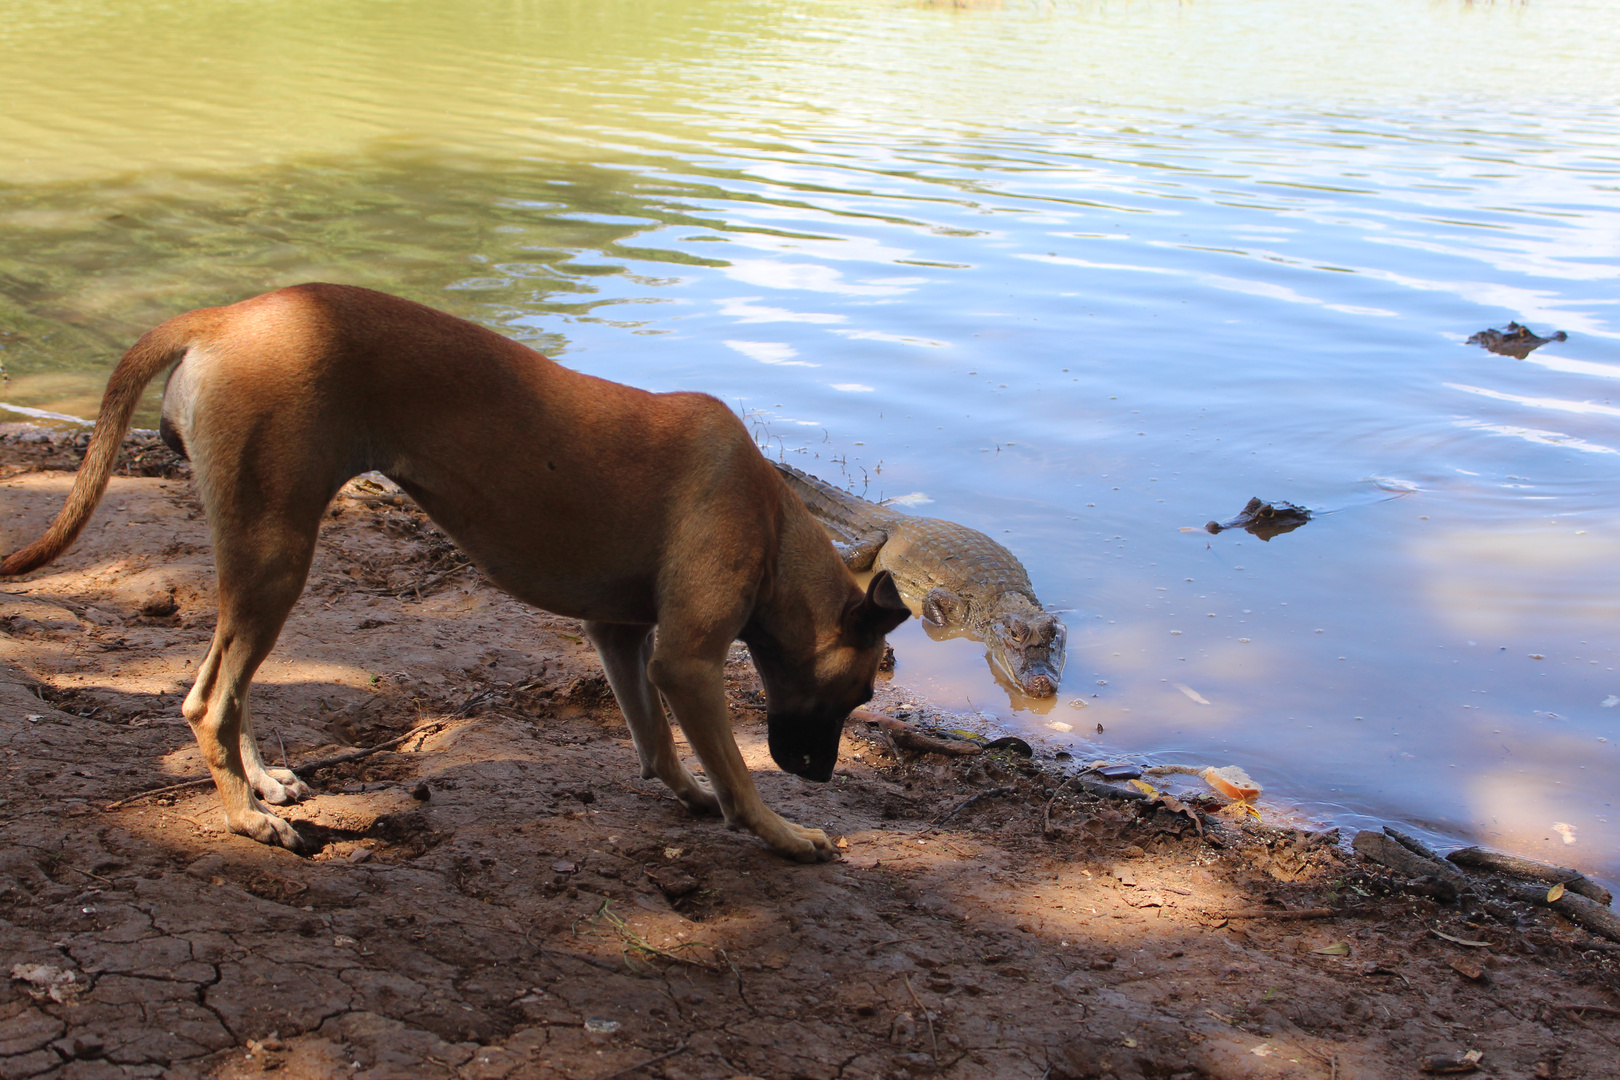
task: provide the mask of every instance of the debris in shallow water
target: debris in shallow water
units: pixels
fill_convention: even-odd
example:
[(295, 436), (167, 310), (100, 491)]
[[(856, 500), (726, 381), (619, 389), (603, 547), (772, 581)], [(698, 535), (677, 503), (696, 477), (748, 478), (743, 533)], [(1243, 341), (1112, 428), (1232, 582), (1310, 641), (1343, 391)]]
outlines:
[(1219, 768), (1207, 767), (1196, 774), (1214, 789), (1229, 798), (1239, 802), (1251, 802), (1262, 793), (1262, 786), (1247, 775), (1241, 767), (1234, 765), (1230, 765)]
[(985, 743), (985, 749), (989, 751), (1007, 750), (1023, 758), (1030, 759), (1034, 756), (1033, 750), (1027, 742), (1014, 736), (1006, 736)]
[(1562, 884), (1570, 891), (1578, 893), (1606, 906), (1612, 902), (1612, 896), (1606, 888), (1588, 879), (1577, 870), (1471, 846), (1451, 852), (1446, 858), (1458, 866), (1489, 871), (1549, 884)]
[(1192, 701), (1201, 705), (1209, 705), (1213, 704), (1209, 700), (1192, 688), (1182, 683), (1175, 683), (1174, 686), (1182, 693)]
[(1576, 835), (1576, 827), (1567, 823), (1559, 822), (1553, 822), (1553, 831), (1557, 832), (1561, 837), (1566, 845), (1572, 845), (1577, 842)]
[(1420, 490), (1419, 486), (1414, 482), (1388, 477), (1371, 477), (1369, 478), (1379, 489), (1402, 495), (1410, 494)]
[(1510, 321), (1506, 329), (1501, 331), (1491, 328), (1475, 333), (1467, 339), (1467, 343), (1478, 345), (1493, 353), (1523, 359), (1533, 350), (1554, 341), (1567, 341), (1567, 334), (1563, 331), (1556, 331), (1546, 338), (1538, 336), (1526, 326)]

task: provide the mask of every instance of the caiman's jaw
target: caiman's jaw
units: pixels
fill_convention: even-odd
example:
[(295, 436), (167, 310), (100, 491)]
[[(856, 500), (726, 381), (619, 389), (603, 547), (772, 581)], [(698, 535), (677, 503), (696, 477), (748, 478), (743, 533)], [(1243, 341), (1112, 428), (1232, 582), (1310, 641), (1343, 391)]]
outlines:
[(990, 623), (987, 639), (991, 661), (1027, 696), (1037, 698), (1050, 697), (1056, 693), (1065, 661), (1066, 626), (1053, 615), (1043, 614), (1029, 616), (1008, 614)]
[(1056, 692), (1057, 684), (1056, 679), (1046, 672), (1026, 674), (1021, 687), (1026, 696), (1041, 698), (1052, 696)]

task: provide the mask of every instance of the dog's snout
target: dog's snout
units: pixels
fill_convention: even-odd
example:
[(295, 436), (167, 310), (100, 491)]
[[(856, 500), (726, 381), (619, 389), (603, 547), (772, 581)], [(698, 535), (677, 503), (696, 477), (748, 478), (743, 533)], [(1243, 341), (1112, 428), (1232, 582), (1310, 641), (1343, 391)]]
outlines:
[(829, 782), (832, 777), (834, 769), (833, 761), (821, 762), (814, 761), (807, 756), (802, 768), (789, 770), (803, 779), (819, 783)]
[(836, 762), (842, 725), (832, 726), (794, 721), (783, 717), (768, 717), (768, 744), (772, 758), (782, 770), (813, 782), (825, 782), (831, 779)]

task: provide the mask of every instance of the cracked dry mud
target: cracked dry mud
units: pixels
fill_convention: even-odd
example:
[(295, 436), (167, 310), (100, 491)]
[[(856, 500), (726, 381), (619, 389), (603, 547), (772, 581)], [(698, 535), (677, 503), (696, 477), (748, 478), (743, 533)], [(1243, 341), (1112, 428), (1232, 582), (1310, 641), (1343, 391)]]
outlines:
[[(783, 863), (751, 838), (690, 815), (656, 783), (639, 779), (630, 742), (577, 625), (520, 607), (483, 583), (411, 508), (338, 501), (305, 595), (255, 686), (255, 712), (267, 758), (301, 763), (376, 744), (437, 718), (445, 722), (389, 751), (318, 773), (315, 797), (285, 812), (322, 848), (308, 859), (225, 834), (211, 788), (191, 789), (108, 808), (117, 800), (203, 771), (179, 705), (210, 637), (212, 573), (205, 526), (184, 472), (157, 464), (116, 479), (84, 538), (57, 564), (0, 588), (0, 1079), (153, 1076), (712, 1078), (1411, 1077), (1422, 1055), (1482, 1050), (1482, 1076), (1611, 1078), (1620, 1073), (1617, 954), (1551, 914), (1498, 904), (1436, 905), (1320, 837), (1226, 821), (1201, 838), (1184, 817), (1052, 791), (1052, 762), (894, 756), (852, 729), (833, 783), (814, 786), (774, 770), (765, 751), (757, 684), (740, 648), (728, 674), (738, 738), (770, 805), (844, 839), (843, 861), (814, 867)], [(72, 446), (0, 440), (0, 549), (36, 536), (67, 491)], [(1326, 907), (1329, 919), (1228, 918), (1223, 913)], [(975, 792), (1012, 788), (930, 826)], [(909, 700), (901, 686), (883, 686), (876, 708)]]

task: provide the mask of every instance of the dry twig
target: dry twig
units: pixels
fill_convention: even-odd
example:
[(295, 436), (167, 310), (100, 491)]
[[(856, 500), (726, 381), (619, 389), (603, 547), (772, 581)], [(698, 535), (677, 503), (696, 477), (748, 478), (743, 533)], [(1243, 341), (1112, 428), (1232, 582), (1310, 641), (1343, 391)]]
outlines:
[(630, 959), (631, 953), (655, 956), (717, 974), (725, 970), (713, 960), (705, 961), (681, 954), (680, 950), (695, 948), (706, 948), (729, 964), (729, 958), (723, 949), (705, 942), (684, 942), (670, 949), (666, 949), (653, 945), (631, 928), (621, 917), (611, 910), (611, 899), (604, 899), (596, 911), (588, 920), (593, 923), (605, 922), (621, 940), (621, 952), (627, 965), (636, 970)]
[(934, 1066), (937, 1070), (939, 1063), (938, 1045), (934, 1025), (930, 1011), (922, 1003), (910, 983), (908, 976), (903, 976), (904, 984), (917, 1007), (923, 1014), (930, 1036)]
[(1010, 787), (998, 787), (977, 793), (962, 801), (932, 823), (927, 831), (938, 828), (962, 811), (982, 800), (988, 798), (997, 797), (1011, 793), (1014, 789)]
[[(419, 735), (425, 736), (444, 727), (446, 722), (441, 719), (417, 727), (406, 733), (371, 747), (340, 755), (311, 762), (292, 768), (294, 775), (306, 776), (323, 768), (364, 758), (397, 746)], [(200, 777), (149, 790), (132, 795), (105, 805), (104, 809), (110, 811), (148, 798), (204, 786), (213, 783), (212, 777)]]
[(1254, 919), (1258, 918), (1282, 920), (1307, 920), (1337, 917), (1341, 912), (1328, 908), (1282, 909), (1278, 908), (1255, 907), (1228, 911), (1211, 911), (1203, 913), (1209, 917), (1231, 919)]
[(1582, 1018), (1574, 1007), (1562, 1006), (1562, 1010), (1569, 1019), (1592, 1034), (1616, 1047), (1620, 1047), (1620, 1043)]

